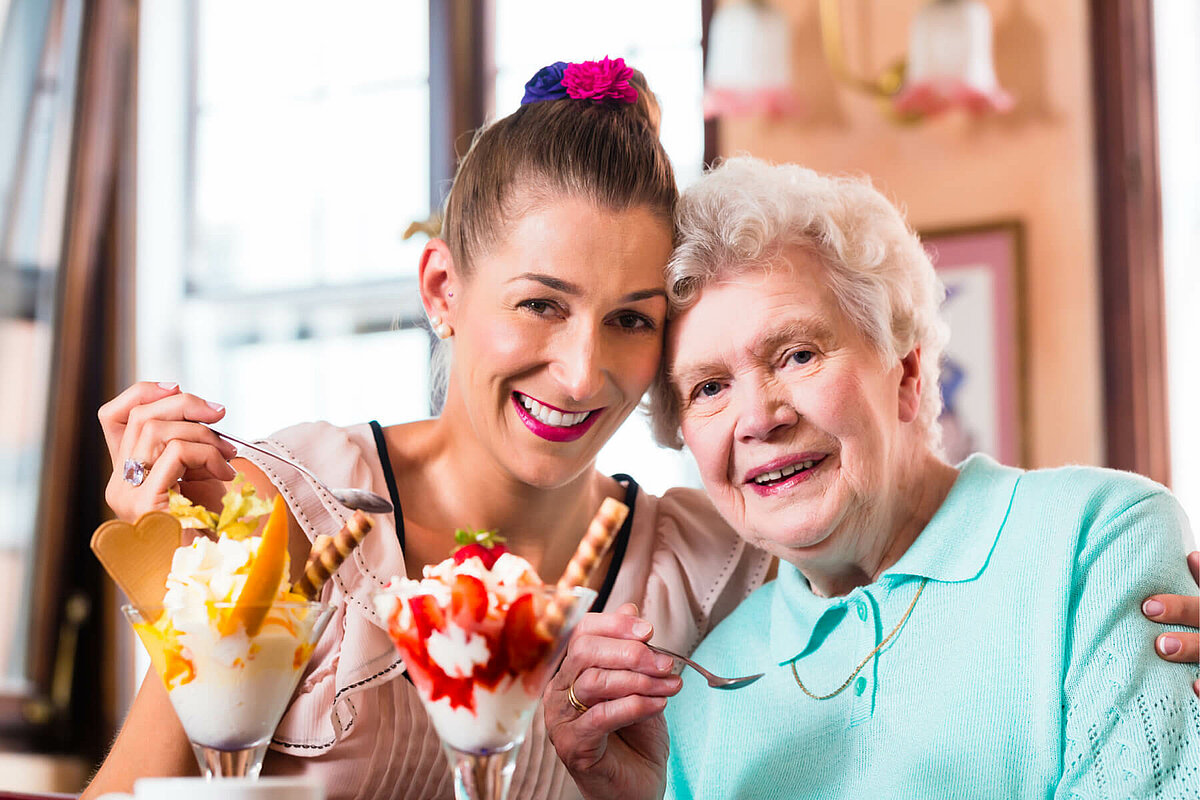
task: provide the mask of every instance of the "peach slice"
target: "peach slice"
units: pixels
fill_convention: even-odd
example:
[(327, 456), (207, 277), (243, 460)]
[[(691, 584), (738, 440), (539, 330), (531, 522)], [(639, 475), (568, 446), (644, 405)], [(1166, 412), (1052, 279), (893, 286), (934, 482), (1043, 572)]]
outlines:
[(282, 495), (276, 494), (273, 509), (266, 523), (258, 551), (230, 617), (218, 621), (218, 629), (223, 636), (234, 633), (240, 625), (244, 625), (246, 634), (252, 637), (258, 634), (276, 596), (286, 568), (288, 536), (288, 509)]

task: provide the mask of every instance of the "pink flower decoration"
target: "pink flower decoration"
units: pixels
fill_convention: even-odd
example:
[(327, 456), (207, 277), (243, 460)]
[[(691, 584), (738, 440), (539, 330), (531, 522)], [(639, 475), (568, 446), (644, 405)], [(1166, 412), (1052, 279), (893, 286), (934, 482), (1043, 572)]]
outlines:
[(631, 86), (629, 81), (633, 74), (632, 68), (627, 67), (623, 58), (611, 59), (606, 57), (600, 61), (590, 61), (568, 64), (563, 73), (562, 83), (569, 97), (576, 99), (589, 99), (596, 103), (609, 99), (627, 103), (635, 103), (638, 96), (637, 89)]

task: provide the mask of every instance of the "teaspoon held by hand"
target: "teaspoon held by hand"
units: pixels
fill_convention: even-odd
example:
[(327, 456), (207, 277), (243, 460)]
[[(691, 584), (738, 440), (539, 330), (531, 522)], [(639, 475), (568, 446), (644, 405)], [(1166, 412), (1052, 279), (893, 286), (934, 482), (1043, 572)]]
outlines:
[(385, 498), (367, 490), (348, 488), (333, 489), (329, 487), (306, 468), (287, 458), (246, 441), (214, 429), (210, 428), (217, 436), (285, 463), (306, 475), (344, 507), (369, 513), (392, 513), (393, 505)]
[(742, 688), (751, 684), (763, 677), (765, 673), (733, 678), (726, 678), (715, 675), (688, 658), (674, 652), (646, 642), (647, 647), (653, 651), (669, 656), (689, 666), (704, 677), (711, 688), (730, 690)]

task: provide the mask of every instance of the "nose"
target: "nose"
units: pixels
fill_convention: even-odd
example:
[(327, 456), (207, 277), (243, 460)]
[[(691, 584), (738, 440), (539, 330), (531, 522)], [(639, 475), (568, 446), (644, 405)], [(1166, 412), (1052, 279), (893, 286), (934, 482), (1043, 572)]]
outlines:
[(800, 416), (784, 393), (775, 390), (768, 384), (743, 380), (735, 390), (735, 401), (738, 405), (734, 436), (741, 442), (764, 441), (789, 429), (799, 422)]
[(604, 368), (602, 361), (602, 345), (599, 335), (590, 326), (573, 325), (554, 341), (554, 350), (549, 368), (551, 376), (572, 400), (581, 402), (598, 395), (605, 383)]

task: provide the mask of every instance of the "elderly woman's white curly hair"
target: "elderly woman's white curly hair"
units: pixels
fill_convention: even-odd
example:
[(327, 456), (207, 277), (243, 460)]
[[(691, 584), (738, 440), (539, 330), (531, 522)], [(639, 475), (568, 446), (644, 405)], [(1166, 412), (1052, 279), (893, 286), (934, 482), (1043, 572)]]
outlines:
[[(705, 286), (719, 279), (778, 267), (784, 247), (798, 246), (811, 250), (825, 267), (837, 303), (887, 363), (921, 347), (921, 392), (918, 420), (935, 452), (940, 450), (940, 427), (937, 421), (942, 403), (938, 385), (939, 361), (949, 330), (937, 313), (945, 292), (921, 243), (897, 209), (865, 179), (829, 176), (792, 164), (773, 165), (751, 157), (730, 158), (697, 181), (683, 195), (677, 209), (677, 246), (666, 270), (672, 317), (694, 304)], [(669, 379), (669, 357), (651, 389), (648, 408), (654, 435), (660, 445), (681, 448), (679, 400)]]

